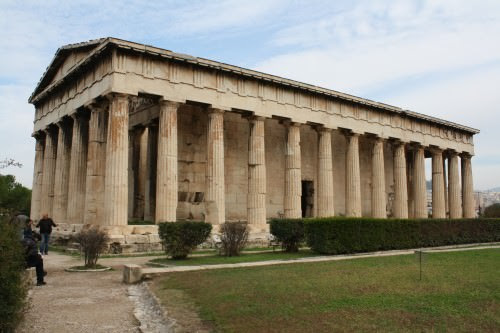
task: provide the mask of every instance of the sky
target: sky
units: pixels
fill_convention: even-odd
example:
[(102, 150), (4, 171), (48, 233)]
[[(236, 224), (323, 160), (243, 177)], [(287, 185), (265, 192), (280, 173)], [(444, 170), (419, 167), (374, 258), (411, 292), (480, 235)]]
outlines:
[(475, 190), (484, 190), (500, 186), (500, 40), (500, 1), (496, 0), (362, 1), (299, 0), (205, 1), (54, 1), (17, 1), (0, 0), (0, 114), (0, 160), (12, 158), (23, 164), (23, 168), (9, 167), (1, 172), (15, 175), (19, 182), (31, 189), (34, 157), (34, 140), (31, 136), (35, 109), (27, 101), (58, 48), (64, 45), (110, 36), (141, 43), (265, 72), (374, 100), (451, 121), (481, 130), (474, 138), (476, 156), (472, 159)]

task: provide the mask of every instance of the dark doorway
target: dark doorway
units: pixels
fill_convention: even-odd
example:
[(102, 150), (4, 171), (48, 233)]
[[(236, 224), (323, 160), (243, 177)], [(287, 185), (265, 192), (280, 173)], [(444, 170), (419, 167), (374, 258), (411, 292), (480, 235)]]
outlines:
[(301, 199), (302, 217), (312, 217), (313, 215), (314, 201), (314, 185), (313, 181), (302, 180), (302, 195)]

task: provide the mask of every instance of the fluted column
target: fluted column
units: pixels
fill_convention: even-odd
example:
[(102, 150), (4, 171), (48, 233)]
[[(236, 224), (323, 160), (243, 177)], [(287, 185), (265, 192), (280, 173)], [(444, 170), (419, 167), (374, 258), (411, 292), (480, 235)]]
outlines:
[(301, 157), (300, 134), (300, 124), (296, 123), (286, 124), (287, 128), (287, 136), (285, 156), (285, 182), (284, 205), (284, 216), (287, 218), (299, 218), (302, 216), (301, 203), (302, 188), (301, 187)]
[(221, 224), (225, 222), (225, 194), (224, 171), (224, 122), (223, 115), (224, 111), (219, 109), (210, 109), (208, 116), (207, 141), (207, 172), (206, 177), (207, 195), (206, 199), (207, 207), (207, 213), (206, 217), (207, 221), (213, 224)]
[(32, 194), (31, 203), (30, 215), (32, 220), (37, 220), (41, 218), (41, 197), (42, 193), (43, 173), (44, 157), (45, 137), (44, 133), (41, 132), (34, 135), (36, 141), (35, 146), (35, 156), (33, 178)]
[(104, 225), (113, 226), (126, 226), (128, 223), (127, 219), (128, 205), (128, 138), (129, 116), (129, 100), (127, 95), (117, 94), (112, 94), (110, 98), (107, 132), (105, 179), (105, 208)]
[(473, 182), (471, 160), (471, 155), (467, 154), (461, 154), (462, 180), (462, 187), (463, 209), (463, 218), (475, 218), (475, 209), (473, 187)]
[(374, 143), (372, 155), (372, 195), (371, 200), (372, 216), (375, 218), (387, 218), (386, 205), (386, 199), (385, 178), (384, 155), (383, 149), (384, 141), (382, 138), (376, 138)]
[(87, 152), (88, 146), (88, 120), (83, 115), (73, 114), (73, 125), (72, 142), (70, 162), (68, 196), (67, 219), (67, 223), (76, 223), (81, 224), (84, 220), (86, 181)]
[(146, 181), (147, 171), (147, 160), (148, 138), (148, 129), (149, 128), (145, 127), (140, 130), (138, 141), (138, 154), (137, 177), (137, 188), (135, 192), (136, 197), (135, 216), (136, 217), (144, 220), (145, 202)]
[(362, 213), (361, 204), (361, 187), (360, 176), (359, 153), (359, 134), (355, 133), (346, 134), (347, 143), (346, 162), (346, 194), (345, 198), (346, 212), (346, 216), (355, 217), (361, 217)]
[(91, 114), (89, 124), (89, 137), (86, 179), (85, 210), (84, 219), (84, 224), (103, 224), (104, 216), (104, 193), (105, 185), (106, 157), (107, 123), (108, 119), (106, 109), (108, 107), (95, 105), (91, 107)]
[(446, 218), (445, 207), (444, 184), (443, 165), (443, 154), (442, 150), (436, 148), (432, 150), (432, 218)]
[(249, 120), (250, 125), (249, 146), (248, 177), (248, 188), (247, 211), (247, 215), (248, 223), (252, 226), (261, 225), (265, 225), (266, 221), (266, 172), (265, 149), (265, 137), (264, 126), (265, 118), (261, 117), (254, 117)]
[(405, 148), (405, 142), (396, 142), (394, 150), (394, 159), (393, 163), (394, 173), (394, 186), (395, 194), (394, 203), (393, 210), (394, 208), (393, 214), (395, 218), (408, 218), (408, 199), (407, 178)]
[(147, 126), (148, 135), (147, 140), (147, 154), (146, 169), (144, 199), (144, 219), (151, 221), (155, 220), (155, 209), (156, 187), (157, 154), (158, 134), (158, 123), (152, 123)]
[(55, 169), (56, 165), (57, 143), (57, 130), (53, 128), (45, 130), (46, 137), (45, 144), (42, 185), (41, 210), (42, 214), (46, 213), (50, 216), (52, 216), (52, 212), (54, 195)]
[(57, 124), (59, 129), (58, 132), (58, 144), (56, 164), (54, 194), (53, 219), (59, 223), (65, 223), (67, 216), (68, 194), (70, 158), (71, 150), (71, 127), (65, 122), (62, 121)]
[(318, 143), (318, 177), (317, 192), (318, 214), (319, 217), (327, 217), (335, 215), (334, 208), (333, 172), (332, 148), (331, 141), (331, 129), (322, 127), (318, 129), (319, 138)]
[(450, 218), (454, 219), (462, 217), (462, 209), (461, 196), (459, 175), (458, 162), (458, 154), (454, 151), (449, 153), (448, 165), (449, 169), (448, 175), (449, 177), (449, 210), (449, 214)]
[(445, 209), (445, 217), (448, 217), (449, 215), (449, 211), (448, 192), (447, 179), (446, 159), (447, 157), (445, 153), (443, 153), (443, 158), (442, 156), (443, 162), (443, 187), (444, 191)]
[(427, 205), (427, 194), (426, 190), (425, 167), (425, 160), (424, 149), (422, 146), (418, 146), (415, 148), (414, 155), (413, 193), (414, 203), (414, 218), (428, 218)]
[(166, 101), (162, 101), (160, 105), (158, 139), (157, 162), (156, 205), (156, 223), (163, 222), (175, 222), (178, 197), (178, 175), (177, 128), (177, 111), (180, 103)]

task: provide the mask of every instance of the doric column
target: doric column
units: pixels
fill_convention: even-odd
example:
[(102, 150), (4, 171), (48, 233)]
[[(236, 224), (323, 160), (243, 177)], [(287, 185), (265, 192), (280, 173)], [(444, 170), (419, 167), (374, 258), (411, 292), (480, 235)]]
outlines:
[(128, 177), (127, 208), (127, 214), (128, 220), (132, 220), (134, 217), (134, 209), (135, 201), (134, 203), (135, 195), (134, 168), (134, 149), (136, 138), (134, 129), (128, 131), (128, 162), (127, 173)]
[(128, 203), (128, 176), (127, 172), (128, 166), (128, 138), (129, 116), (129, 100), (127, 95), (117, 94), (110, 95), (110, 101), (107, 132), (105, 178), (105, 196), (104, 194), (105, 206), (104, 225), (113, 226), (126, 226), (128, 223), (127, 219)]
[(301, 203), (302, 188), (301, 187), (301, 157), (300, 134), (300, 123), (287, 123), (287, 135), (285, 151), (285, 182), (284, 205), (284, 216), (287, 218), (299, 218), (302, 216)]
[(443, 165), (443, 150), (435, 148), (432, 151), (432, 218), (446, 218), (445, 207), (444, 184)]
[(147, 140), (147, 154), (146, 169), (144, 199), (144, 219), (150, 221), (155, 221), (155, 209), (156, 187), (157, 154), (158, 134), (158, 123), (152, 123), (147, 126), (148, 135)]
[(176, 222), (176, 215), (178, 196), (178, 160), (177, 143), (178, 139), (177, 128), (177, 111), (180, 103), (166, 101), (161, 101), (160, 106), (158, 136), (157, 165), (156, 200), (156, 223), (163, 222)]
[(41, 203), (41, 214), (47, 213), (51, 217), (53, 212), (52, 213), (54, 194), (54, 186), (56, 161), (57, 147), (57, 130), (53, 128), (45, 130), (46, 137), (45, 144), (44, 158), (43, 169), (42, 190)]
[(39, 132), (34, 135), (36, 141), (35, 146), (35, 156), (33, 178), (31, 205), (30, 215), (32, 220), (37, 220), (41, 218), (41, 197), (42, 193), (43, 173), (44, 158), (45, 136), (43, 132)]
[(143, 126), (138, 134), (137, 146), (138, 150), (137, 155), (137, 169), (136, 184), (137, 184), (135, 192), (136, 199), (135, 202), (135, 209), (134, 216), (141, 219), (144, 219), (145, 203), (146, 180), (147, 172), (147, 160), (148, 138), (148, 128)]
[(447, 157), (445, 153), (443, 151), (443, 158), (442, 156), (443, 162), (443, 186), (444, 190), (445, 210), (445, 217), (448, 217), (449, 215), (449, 210), (448, 195), (447, 176), (446, 159)]
[(67, 215), (68, 196), (69, 174), (71, 147), (71, 128), (64, 120), (57, 123), (58, 129), (58, 144), (56, 164), (54, 197), (53, 218), (57, 223), (66, 223)]
[(346, 162), (346, 193), (345, 198), (346, 212), (346, 216), (353, 217), (361, 217), (362, 213), (361, 204), (361, 189), (360, 176), (359, 153), (359, 134), (355, 133), (346, 134), (347, 143)]
[[(206, 207), (207, 212), (206, 217), (207, 222), (214, 224), (221, 224), (225, 222), (225, 194), (224, 171), (224, 127), (223, 110), (213, 108), (209, 109), (207, 135), (207, 165), (206, 184), (207, 188)], [(157, 204), (158, 206), (158, 197)]]
[(76, 223), (81, 224), (84, 220), (86, 181), (87, 152), (88, 146), (88, 120), (82, 115), (74, 114), (72, 115), (73, 121), (72, 144), (71, 151), (69, 177), (68, 196), (67, 219), (67, 223)]
[(331, 129), (320, 127), (318, 130), (318, 177), (317, 192), (318, 214), (319, 217), (327, 217), (335, 215), (334, 208), (333, 172), (332, 146), (331, 143)]
[(408, 218), (408, 197), (407, 180), (405, 148), (405, 142), (396, 142), (394, 149), (394, 159), (393, 163), (394, 173), (394, 187), (395, 195), (393, 209), (394, 209), (393, 214), (395, 218)]
[(372, 157), (372, 195), (371, 200), (372, 216), (375, 218), (387, 218), (386, 207), (386, 198), (385, 179), (384, 156), (384, 152), (383, 150), (384, 140), (379, 137), (375, 139), (373, 148)]
[(471, 162), (471, 155), (467, 154), (462, 154), (461, 157), (462, 190), (463, 206), (463, 218), (475, 218), (475, 209), (473, 187), (473, 182)]
[(449, 196), (449, 215), (451, 219), (461, 218), (462, 216), (461, 196), (458, 164), (458, 156), (457, 152), (453, 151), (449, 153), (448, 165), (449, 169), (448, 175), (449, 177)]
[(103, 224), (104, 214), (104, 191), (105, 185), (106, 157), (107, 123), (108, 119), (106, 110), (108, 106), (100, 105), (90, 105), (91, 113), (89, 124), (89, 137), (86, 180), (85, 209), (84, 220), (84, 224)]
[(425, 161), (424, 148), (421, 146), (416, 146), (414, 153), (413, 195), (414, 201), (414, 218), (428, 218), (427, 205), (426, 180), (425, 177)]
[(265, 118), (261, 117), (254, 117), (249, 120), (250, 125), (249, 144), (248, 178), (247, 218), (248, 222), (251, 226), (261, 225), (265, 225), (266, 221), (266, 171), (264, 126)]

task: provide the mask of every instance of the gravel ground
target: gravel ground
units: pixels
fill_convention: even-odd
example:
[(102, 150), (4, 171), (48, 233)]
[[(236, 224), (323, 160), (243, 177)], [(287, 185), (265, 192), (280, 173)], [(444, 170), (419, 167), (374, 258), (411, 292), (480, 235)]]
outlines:
[[(134, 302), (128, 297), (128, 286), (121, 282), (122, 271), (121, 266), (122, 260), (107, 259), (100, 261), (101, 264), (112, 266), (114, 270), (106, 272), (89, 273), (85, 272), (77, 273), (64, 272), (64, 268), (77, 265), (82, 265), (81, 261), (68, 256), (53, 252), (44, 257), (44, 264), (48, 274), (46, 278), (47, 285), (39, 287), (34, 286), (31, 292), (31, 305), (18, 332), (32, 333), (51, 332), (51, 333), (64, 332), (140, 332), (139, 328), (140, 324), (134, 315)], [(140, 258), (145, 262), (151, 259), (150, 257)], [(139, 259), (127, 261), (140, 261)]]

